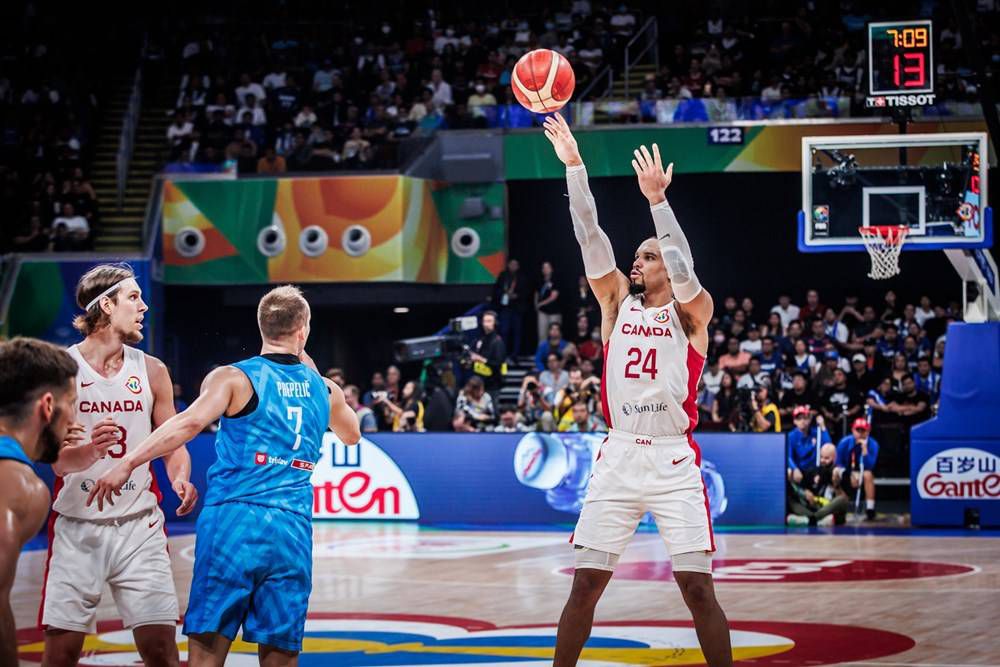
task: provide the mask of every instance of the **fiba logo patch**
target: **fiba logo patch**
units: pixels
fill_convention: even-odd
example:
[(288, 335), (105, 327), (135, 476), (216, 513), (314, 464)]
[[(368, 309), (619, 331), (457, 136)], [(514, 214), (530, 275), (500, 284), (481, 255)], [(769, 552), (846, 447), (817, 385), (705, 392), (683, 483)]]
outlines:
[(125, 383), (125, 387), (134, 394), (140, 394), (142, 390), (141, 382), (138, 377), (133, 375), (128, 378)]
[(659, 323), (664, 324), (669, 321), (669, 312), (666, 310), (662, 310), (653, 317), (653, 321)]

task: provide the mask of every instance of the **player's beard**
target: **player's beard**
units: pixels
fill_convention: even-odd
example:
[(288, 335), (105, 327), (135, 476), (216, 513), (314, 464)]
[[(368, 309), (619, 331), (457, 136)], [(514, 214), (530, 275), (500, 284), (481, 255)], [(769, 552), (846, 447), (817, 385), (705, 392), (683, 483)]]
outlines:
[(129, 345), (135, 345), (142, 341), (144, 337), (141, 331), (136, 329), (125, 331), (121, 331), (120, 335), (123, 342)]
[(639, 296), (645, 293), (646, 289), (644, 282), (642, 283), (632, 280), (630, 280), (628, 289), (630, 295), (635, 296)]
[(41, 448), (38, 461), (44, 463), (51, 464), (57, 461), (61, 447), (61, 440), (56, 433), (53, 426), (61, 416), (61, 410), (55, 407), (50, 422), (44, 426), (39, 436), (39, 441)]

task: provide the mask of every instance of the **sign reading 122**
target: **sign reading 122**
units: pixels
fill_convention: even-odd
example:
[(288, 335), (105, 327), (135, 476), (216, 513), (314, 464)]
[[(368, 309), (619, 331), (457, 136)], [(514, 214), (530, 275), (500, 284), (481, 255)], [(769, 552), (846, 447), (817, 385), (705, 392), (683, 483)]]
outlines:
[(868, 27), (869, 45), (869, 82), (871, 95), (888, 95), (910, 93), (933, 93), (933, 39), (932, 22), (928, 20), (911, 21), (870, 23)]

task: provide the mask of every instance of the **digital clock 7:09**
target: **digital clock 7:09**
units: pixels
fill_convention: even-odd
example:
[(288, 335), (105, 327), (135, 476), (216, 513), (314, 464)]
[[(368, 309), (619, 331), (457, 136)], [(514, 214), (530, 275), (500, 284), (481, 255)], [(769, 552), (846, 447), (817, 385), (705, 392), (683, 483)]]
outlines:
[(869, 86), (871, 95), (887, 95), (917, 93), (932, 93), (934, 89), (933, 38), (932, 22), (928, 20), (870, 23), (868, 27), (869, 57)]

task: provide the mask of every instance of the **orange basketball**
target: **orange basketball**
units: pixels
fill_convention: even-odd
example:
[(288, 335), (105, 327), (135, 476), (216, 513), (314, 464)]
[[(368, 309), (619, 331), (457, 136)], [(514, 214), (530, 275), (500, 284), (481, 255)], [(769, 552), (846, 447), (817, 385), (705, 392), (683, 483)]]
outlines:
[(537, 49), (524, 54), (515, 66), (511, 78), (511, 85), (517, 101), (527, 109), (536, 113), (549, 113), (561, 109), (571, 98), (575, 85), (575, 75), (571, 66), (567, 59), (557, 52), (546, 49)]

